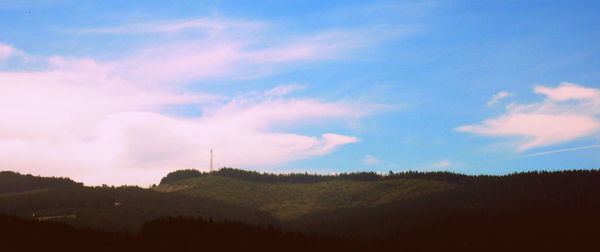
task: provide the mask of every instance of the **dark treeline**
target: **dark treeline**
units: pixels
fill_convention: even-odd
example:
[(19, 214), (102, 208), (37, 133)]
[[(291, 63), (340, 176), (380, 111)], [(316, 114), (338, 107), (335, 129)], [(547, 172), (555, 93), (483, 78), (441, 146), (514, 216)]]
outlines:
[(0, 193), (9, 193), (26, 191), (39, 189), (58, 188), (80, 187), (84, 184), (75, 182), (68, 178), (45, 177), (41, 177), (29, 175), (23, 175), (15, 172), (9, 171), (0, 171)]
[(186, 179), (200, 177), (208, 174), (209, 173), (204, 173), (194, 169), (181, 169), (183, 170), (179, 170), (172, 172), (168, 173), (166, 176), (161, 179), (160, 184), (163, 184), (172, 183), (172, 182)]
[(34, 221), (12, 216), (0, 215), (0, 247), (2, 251), (109, 251), (134, 251), (133, 237), (115, 233), (95, 230), (89, 228), (75, 227), (62, 223)]
[(0, 239), (2, 251), (162, 251), (271, 251), (366, 251), (367, 249), (357, 242), (330, 236), (314, 235), (286, 232), (274, 227), (260, 227), (230, 222), (218, 222), (196, 218), (171, 218), (154, 220), (145, 223), (137, 235), (129, 235), (71, 226), (61, 223), (33, 221), (15, 217), (0, 215)]
[[(8, 197), (0, 197), (0, 214), (16, 215), (27, 218), (57, 217), (56, 220), (79, 226), (92, 226), (103, 230), (132, 233), (136, 233), (144, 222), (154, 219), (167, 216), (197, 216), (221, 220), (243, 221), (250, 224), (261, 225), (270, 225), (278, 223), (271, 215), (257, 210), (209, 199), (180, 194), (163, 193), (130, 186), (122, 187), (92, 187), (58, 188)], [(76, 218), (67, 218), (72, 215)]]
[(219, 251), (328, 251), (364, 251), (363, 246), (358, 242), (331, 236), (285, 232), (275, 227), (260, 227), (231, 222), (217, 222), (209, 220), (182, 218), (171, 218), (152, 221), (145, 223), (138, 236), (141, 240), (148, 241), (155, 248), (165, 251), (196, 251), (200, 250)]
[(223, 168), (216, 171), (208, 172), (202, 172), (192, 169), (178, 170), (170, 173), (161, 180), (160, 184), (166, 184), (181, 180), (211, 175), (220, 176), (238, 179), (246, 181), (268, 183), (314, 183), (326, 181), (337, 180), (370, 181), (375, 181), (387, 179), (414, 179), (433, 180), (461, 184), (472, 182), (475, 177), (449, 172), (427, 172), (411, 171), (397, 172), (395, 173), (391, 171), (384, 175), (373, 172), (363, 172), (341, 173), (329, 175), (302, 173), (290, 173), (284, 174), (264, 173), (255, 171), (251, 171), (233, 168)]
[(450, 190), (399, 201), (369, 209), (362, 208), (342, 209), (326, 213), (319, 213), (302, 217), (287, 224), (295, 229), (340, 235), (344, 237), (357, 239), (399, 250), (414, 251), (584, 251), (588, 248), (597, 247), (597, 238), (600, 234), (600, 171), (578, 170), (580, 171), (536, 172), (521, 173), (503, 176), (484, 176), (469, 184)]

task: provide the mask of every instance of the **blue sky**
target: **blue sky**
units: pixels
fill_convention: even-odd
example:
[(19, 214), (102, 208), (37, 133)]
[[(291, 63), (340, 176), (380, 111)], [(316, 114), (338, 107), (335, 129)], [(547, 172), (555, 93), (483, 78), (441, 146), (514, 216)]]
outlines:
[(42, 175), (69, 176), (89, 184), (152, 184), (169, 171), (184, 168), (208, 169), (208, 149), (215, 149), (216, 164), (272, 172), (312, 172), (325, 173), (370, 170), (381, 172), (412, 170), (446, 170), (470, 174), (501, 174), (531, 170), (592, 169), (600, 167), (600, 29), (600, 4), (596, 1), (317, 1), (181, 1), (166, 6), (164, 1), (142, 1), (134, 3), (121, 1), (11, 0), (0, 2), (0, 126), (0, 165), (5, 169)]

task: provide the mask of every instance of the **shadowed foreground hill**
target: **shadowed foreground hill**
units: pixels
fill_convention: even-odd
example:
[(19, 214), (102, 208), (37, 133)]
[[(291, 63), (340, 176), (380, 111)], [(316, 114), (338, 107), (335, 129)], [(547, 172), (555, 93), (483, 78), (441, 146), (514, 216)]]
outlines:
[(61, 188), (78, 188), (83, 187), (83, 183), (77, 183), (72, 180), (68, 178), (42, 177), (35, 176), (29, 175), (22, 175), (18, 173), (10, 171), (0, 171), (0, 194), (15, 193), (19, 193), (37, 190), (43, 190)]
[[(231, 169), (207, 173), (189, 171), (163, 180), (161, 185), (150, 190), (134, 187), (43, 187), (0, 193), (0, 212), (32, 219), (33, 213), (49, 220), (116, 231), (129, 231), (132, 237), (140, 229), (138, 237), (152, 237), (149, 241), (160, 241), (164, 243), (147, 243), (165, 250), (173, 242), (191, 247), (196, 246), (196, 241), (213, 233), (226, 233), (228, 222), (245, 223), (239, 230), (257, 229), (253, 241), (260, 241), (262, 249), (292, 237), (312, 237), (332, 251), (347, 251), (348, 247), (370, 251), (594, 251), (600, 233), (600, 171), (529, 172), (499, 176), (470, 176), (448, 173), (393, 173), (386, 175), (371, 173), (344, 174), (332, 176), (301, 174), (274, 175)], [(191, 219), (167, 219), (170, 226), (163, 226), (164, 222), (150, 220), (170, 216), (201, 216), (218, 220), (217, 224), (212, 222), (190, 223)], [(189, 236), (179, 230), (204, 230)], [(294, 233), (290, 234), (266, 227), (270, 225)], [(304, 236), (299, 233), (320, 234)]]
[(307, 235), (296, 233), (285, 232), (275, 228), (263, 228), (238, 223), (226, 222), (218, 222), (200, 219), (182, 218), (173, 218), (153, 220), (145, 223), (137, 235), (126, 235), (91, 229), (87, 228), (75, 227), (60, 223), (43, 222), (27, 220), (16, 217), (0, 215), (0, 241), (3, 250), (10, 251), (175, 251), (312, 251), (362, 251), (366, 249), (359, 243), (330, 236)]
[(539, 251), (581, 251), (597, 247), (597, 237), (600, 237), (600, 171), (565, 171), (563, 172), (537, 172), (516, 174), (498, 177), (488, 177), (454, 189), (395, 202), (374, 208), (366, 209), (344, 209), (306, 216), (292, 221), (289, 225), (300, 230), (309, 230), (340, 235), (346, 237), (360, 239), (373, 243), (410, 251)]
[[(6, 193), (0, 193), (0, 214), (8, 214), (22, 217), (58, 221), (81, 226), (88, 226), (110, 231), (114, 231), (134, 233), (146, 222), (157, 218), (173, 216), (193, 216), (209, 218), (217, 220), (227, 220), (238, 221), (256, 225), (272, 225), (278, 222), (268, 214), (252, 209), (211, 199), (180, 194), (163, 193), (132, 186), (114, 187), (85, 187), (79, 184), (75, 186), (62, 186), (63, 178), (43, 178), (24, 175), (13, 176), (17, 173), (1, 173), (0, 181), (20, 181), (20, 188), (36, 188), (32, 190)], [(40, 179), (48, 180), (42, 186), (36, 181)], [(8, 174), (8, 178), (3, 176)]]

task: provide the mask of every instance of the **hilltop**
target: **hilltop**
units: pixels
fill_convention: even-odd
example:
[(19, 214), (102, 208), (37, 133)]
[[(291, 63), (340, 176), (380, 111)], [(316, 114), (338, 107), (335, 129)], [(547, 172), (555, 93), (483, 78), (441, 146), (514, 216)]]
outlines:
[(428, 194), (453, 189), (459, 185), (453, 183), (424, 179), (418, 179), (383, 177), (374, 173), (363, 173), (332, 175), (289, 174), (280, 175), (270, 174), (262, 174), (236, 169), (226, 168), (215, 172), (203, 173), (186, 170), (173, 172), (164, 178), (159, 186), (151, 189), (162, 192), (175, 192), (217, 200), (259, 210), (270, 213), (281, 220), (290, 220), (304, 215), (348, 208), (367, 208), (379, 206), (398, 200), (417, 197)]

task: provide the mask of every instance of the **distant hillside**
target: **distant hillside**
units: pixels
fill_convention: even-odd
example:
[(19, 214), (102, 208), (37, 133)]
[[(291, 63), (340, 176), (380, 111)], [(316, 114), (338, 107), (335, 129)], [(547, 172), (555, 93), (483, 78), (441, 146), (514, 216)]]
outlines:
[[(254, 209), (211, 199), (180, 194), (173, 194), (158, 192), (136, 187), (85, 187), (68, 179), (42, 178), (14, 173), (3, 173), (3, 181), (9, 181), (10, 188), (19, 188), (19, 191), (13, 190), (9, 193), (0, 194), (0, 214), (7, 214), (30, 218), (49, 219), (81, 226), (90, 226), (112, 231), (129, 232), (137, 232), (144, 222), (161, 217), (176, 216), (191, 216), (204, 217), (219, 220), (226, 220), (241, 221), (256, 225), (272, 225), (278, 222), (268, 214)], [(8, 187), (2, 184), (0, 186)]]
[(15, 172), (9, 171), (0, 171), (0, 194), (11, 193), (25, 192), (26, 191), (47, 189), (60, 188), (82, 187), (84, 185), (81, 183), (77, 183), (72, 180), (68, 178), (42, 177), (35, 176), (29, 175), (23, 175)]
[(410, 179), (391, 179), (366, 181), (325, 177), (319, 182), (302, 183), (294, 182), (254, 182), (248, 179), (244, 180), (227, 176), (222, 176), (218, 173), (211, 173), (194, 178), (175, 181), (152, 188), (152, 190), (164, 192), (177, 192), (190, 195), (213, 199), (263, 211), (268, 212), (283, 220), (288, 220), (304, 215), (344, 208), (358, 207), (363, 208), (374, 207), (402, 199), (415, 197), (454, 188), (458, 185), (438, 181)]
[(489, 176), (469, 176), (455, 173), (438, 171), (432, 172), (407, 171), (394, 173), (390, 171), (388, 174), (383, 175), (373, 172), (364, 172), (342, 173), (331, 175), (314, 174), (304, 173), (292, 173), (282, 174), (264, 173), (232, 168), (223, 168), (209, 172), (202, 172), (192, 169), (188, 169), (178, 170), (170, 173), (161, 180), (160, 185), (163, 185), (186, 179), (203, 177), (209, 175), (233, 178), (250, 182), (273, 183), (315, 183), (327, 181), (338, 180), (365, 181), (376, 181), (394, 179), (411, 179), (432, 180), (460, 184), (468, 183), (480, 178), (491, 177)]
[(341, 235), (410, 251), (564, 251), (577, 251), (594, 246), (596, 240), (600, 235), (600, 170), (588, 171), (533, 172), (486, 178), (454, 189), (402, 200), (368, 209), (360, 208), (344, 209), (304, 216), (287, 223), (291, 227), (300, 230)]

